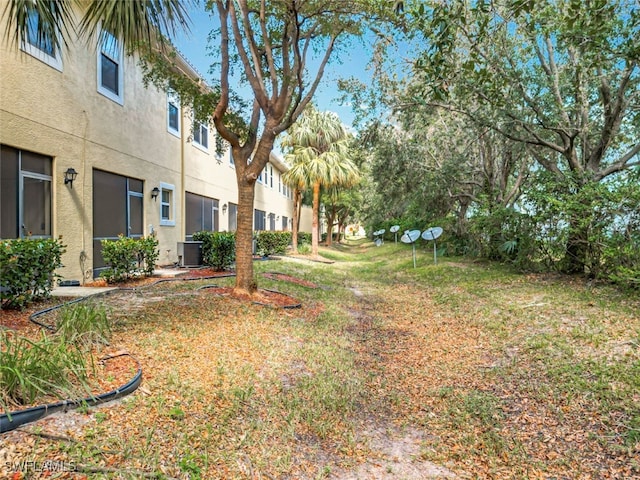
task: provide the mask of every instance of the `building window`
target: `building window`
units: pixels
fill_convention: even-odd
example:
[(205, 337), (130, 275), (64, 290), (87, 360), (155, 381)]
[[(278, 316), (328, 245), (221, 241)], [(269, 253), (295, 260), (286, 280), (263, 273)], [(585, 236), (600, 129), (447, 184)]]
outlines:
[(269, 230), (271, 231), (275, 231), (276, 229), (276, 217), (275, 213), (270, 213), (269, 216)]
[(273, 187), (273, 166), (270, 164), (268, 164), (267, 167), (269, 174), (269, 180), (268, 178), (269, 185), (272, 189)]
[(170, 133), (176, 136), (180, 137), (180, 104), (178, 96), (173, 92), (167, 92), (167, 128)]
[(51, 217), (52, 213), (52, 158), (31, 152), (15, 149), (2, 144), (0, 154), (0, 238), (9, 239), (28, 237), (50, 237), (52, 233)]
[(185, 216), (186, 240), (191, 241), (194, 233), (201, 231), (219, 231), (219, 218), (218, 216), (219, 200), (187, 192), (185, 194)]
[(232, 232), (237, 230), (237, 204), (236, 204), (229, 202), (228, 219), (228, 230)]
[(261, 231), (266, 229), (266, 212), (261, 210), (255, 209), (254, 212), (254, 230)]
[(55, 42), (51, 32), (38, 32), (39, 17), (38, 12), (31, 9), (28, 13), (26, 38), (24, 43), (21, 46), (22, 50), (46, 64), (62, 72), (62, 61), (59, 49), (55, 47)]
[(123, 68), (122, 64), (123, 56), (123, 51), (120, 43), (113, 34), (104, 30), (101, 33), (101, 38), (97, 69), (98, 73), (98, 92), (121, 105), (123, 104)]
[(160, 225), (165, 226), (175, 226), (175, 202), (174, 195), (175, 187), (172, 185), (160, 182), (160, 210), (161, 214), (160, 221)]
[(208, 143), (209, 129), (207, 125), (195, 120), (194, 125), (193, 139), (195, 144), (205, 150), (208, 150)]
[(288, 229), (288, 217), (286, 216), (282, 216), (282, 229), (283, 231), (287, 231)]

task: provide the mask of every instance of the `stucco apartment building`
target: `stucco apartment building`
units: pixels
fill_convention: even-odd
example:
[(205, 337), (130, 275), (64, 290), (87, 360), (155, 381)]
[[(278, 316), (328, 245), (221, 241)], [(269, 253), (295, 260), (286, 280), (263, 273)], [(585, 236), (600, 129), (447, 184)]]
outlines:
[[(229, 151), (221, 156), (215, 153), (215, 128), (202, 124), (193, 125), (189, 113), (171, 93), (144, 86), (136, 58), (125, 56), (117, 39), (108, 35), (98, 48), (80, 42), (61, 52), (45, 41), (29, 40), (23, 45), (10, 45), (3, 37), (0, 42), (0, 239), (28, 237), (61, 237), (66, 248), (60, 273), (65, 279), (86, 282), (96, 275), (104, 265), (101, 253), (101, 239), (116, 239), (120, 234), (137, 238), (154, 233), (159, 241), (159, 265), (178, 263), (178, 243), (191, 239), (193, 233), (200, 230), (233, 231), (237, 224), (237, 191), (233, 160)], [(288, 167), (274, 154), (256, 185), (254, 230), (287, 230), (291, 229), (292, 207), (291, 193), (282, 182), (281, 175)], [(178, 57), (179, 67), (188, 75), (199, 76), (184, 58)], [(310, 231), (310, 219), (301, 226), (302, 231)]]

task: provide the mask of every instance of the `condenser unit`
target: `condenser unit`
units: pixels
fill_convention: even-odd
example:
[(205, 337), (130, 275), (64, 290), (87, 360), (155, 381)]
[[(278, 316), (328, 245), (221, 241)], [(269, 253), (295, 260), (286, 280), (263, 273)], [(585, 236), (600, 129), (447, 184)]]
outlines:
[(179, 264), (182, 267), (193, 267), (202, 265), (202, 242), (196, 241), (189, 241), (185, 242), (178, 242), (177, 247), (177, 252)]

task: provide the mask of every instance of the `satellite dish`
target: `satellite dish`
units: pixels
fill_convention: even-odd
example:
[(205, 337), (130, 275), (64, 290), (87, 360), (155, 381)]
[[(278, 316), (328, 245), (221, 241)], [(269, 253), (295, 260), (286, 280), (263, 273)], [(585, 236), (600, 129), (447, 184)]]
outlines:
[(423, 232), (422, 237), (425, 240), (434, 240), (434, 264), (438, 263), (437, 262), (437, 251), (436, 244), (435, 240), (443, 233), (443, 229), (440, 227), (431, 227)]
[(440, 227), (433, 227), (426, 230), (422, 233), (422, 238), (425, 240), (434, 240), (438, 238), (443, 233), (443, 229)]
[(374, 239), (374, 244), (377, 246), (379, 246), (383, 244), (384, 243), (384, 239), (380, 237), (380, 236), (384, 234), (385, 230), (383, 229), (381, 229), (374, 232), (373, 231), (373, 236), (378, 237)]
[(399, 230), (399, 225), (395, 225), (390, 227), (390, 232), (393, 233), (394, 233), (394, 240), (397, 245), (397, 233)]
[(420, 236), (420, 230), (410, 230), (412, 231), (407, 230), (401, 237), (401, 241), (404, 243), (411, 244), (413, 252), (413, 260), (414, 270), (416, 267), (416, 259), (415, 242)]
[(412, 231), (407, 231), (402, 235), (401, 240), (404, 243), (409, 243), (407, 244), (414, 243), (420, 236), (420, 231), (418, 230), (410, 230)]

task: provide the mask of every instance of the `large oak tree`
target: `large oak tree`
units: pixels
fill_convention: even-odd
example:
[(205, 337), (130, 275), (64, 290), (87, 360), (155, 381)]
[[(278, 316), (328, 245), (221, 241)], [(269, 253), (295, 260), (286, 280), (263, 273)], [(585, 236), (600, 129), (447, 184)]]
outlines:
[[(435, 106), (466, 115), (479, 125), (494, 130), (512, 141), (526, 144), (539, 166), (553, 174), (559, 184), (564, 184), (567, 191), (578, 191), (590, 183), (598, 183), (616, 174), (640, 166), (640, 8), (637, 3), (626, 0), (565, 1), (534, 0), (498, 1), (491, 2), (415, 2), (413, 11), (417, 29), (429, 43), (417, 63), (413, 94), (414, 105)], [(564, 267), (567, 272), (584, 271), (587, 242), (584, 219), (570, 220)]]

